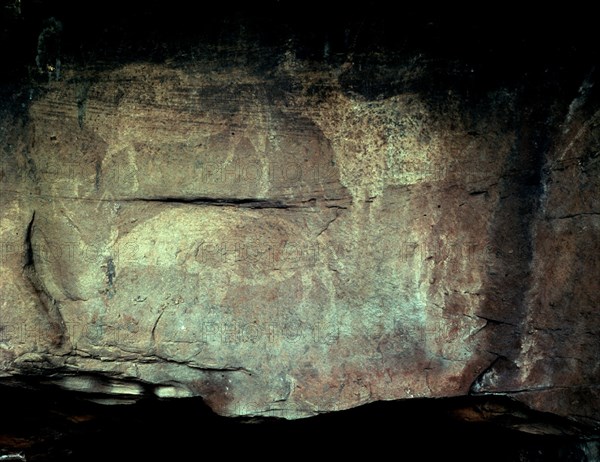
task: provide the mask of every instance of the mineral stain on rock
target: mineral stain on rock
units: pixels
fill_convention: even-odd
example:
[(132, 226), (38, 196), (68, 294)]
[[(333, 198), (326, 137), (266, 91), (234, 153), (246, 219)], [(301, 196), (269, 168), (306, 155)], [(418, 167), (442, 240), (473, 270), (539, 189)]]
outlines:
[(109, 257), (106, 263), (106, 267), (107, 287), (108, 285), (107, 291), (110, 297), (112, 297), (114, 293), (114, 280), (116, 276), (115, 266), (113, 259)]

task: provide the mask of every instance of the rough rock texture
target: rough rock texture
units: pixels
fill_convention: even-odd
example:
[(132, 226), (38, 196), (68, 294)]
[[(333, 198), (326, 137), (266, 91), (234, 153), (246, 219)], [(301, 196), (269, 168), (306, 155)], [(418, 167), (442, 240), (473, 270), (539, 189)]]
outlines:
[(293, 419), (381, 400), (500, 393), (533, 407), (596, 426), (600, 419), (600, 321), (597, 290), (600, 273), (600, 105), (597, 70), (587, 62), (573, 69), (533, 67), (529, 74), (496, 75), (497, 69), (461, 60), (396, 49), (375, 53), (361, 48), (331, 57), (327, 40), (320, 56), (304, 56), (293, 42), (265, 46), (246, 38), (243, 43), (209, 44), (158, 62), (146, 60), (103, 62), (63, 61), (59, 74), (44, 47), (43, 82), (5, 92), (0, 130), (1, 190), (0, 370), (5, 382), (29, 375), (71, 390), (98, 393), (97, 399), (129, 400), (149, 392), (162, 397), (201, 396), (218, 414), (275, 416)]

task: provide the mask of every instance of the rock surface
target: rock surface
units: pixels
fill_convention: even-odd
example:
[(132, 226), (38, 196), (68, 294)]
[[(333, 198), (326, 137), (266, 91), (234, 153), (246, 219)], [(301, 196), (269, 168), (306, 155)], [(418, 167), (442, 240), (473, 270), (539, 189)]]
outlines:
[(332, 52), (326, 40), (320, 56), (304, 56), (297, 44), (262, 45), (256, 38), (239, 44), (210, 43), (158, 62), (131, 60), (89, 63), (64, 59), (59, 74), (51, 59), (43, 82), (6, 91), (0, 125), (1, 195), (0, 372), (5, 382), (31, 375), (67, 389), (125, 402), (150, 392), (160, 397), (201, 396), (214, 411), (225, 416), (254, 415), (295, 419), (381, 400), (485, 394), (505, 394), (532, 407), (596, 426), (600, 419), (600, 321), (597, 290), (600, 273), (600, 105), (597, 70), (587, 60), (570, 69), (532, 65), (527, 74), (505, 72), (473, 61), (402, 50)]

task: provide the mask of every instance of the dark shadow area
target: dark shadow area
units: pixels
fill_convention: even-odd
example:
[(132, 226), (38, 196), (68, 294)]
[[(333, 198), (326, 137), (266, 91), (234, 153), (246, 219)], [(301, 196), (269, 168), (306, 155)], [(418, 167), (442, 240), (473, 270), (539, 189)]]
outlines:
[[(589, 445), (598, 444), (582, 438), (583, 430), (557, 417), (533, 412), (505, 397), (471, 397), (440, 399), (421, 399), (393, 402), (378, 402), (357, 408), (295, 421), (249, 418), (228, 418), (215, 415), (200, 399), (161, 400), (153, 398), (144, 398), (134, 404), (109, 406), (92, 403), (81, 394), (64, 392), (54, 388), (28, 389), (0, 386), (0, 454), (23, 454), (27, 461), (124, 460), (201, 460), (207, 446), (221, 446), (225, 440), (227, 445), (218, 449), (230, 457), (254, 454), (279, 457), (290, 451), (306, 458), (340, 457), (366, 451), (374, 457), (393, 454), (401, 460), (409, 454), (418, 453), (421, 460), (478, 460), (499, 461), (588, 461)], [(516, 427), (531, 432), (555, 433), (549, 436), (514, 430)]]
[[(89, 85), (95, 70), (106, 70), (134, 62), (179, 64), (185, 67), (198, 61), (221, 70), (241, 65), (261, 76), (273, 76), (275, 83), (273, 90), (285, 94), (293, 83), (276, 81), (277, 68), (289, 54), (308, 65), (340, 67), (338, 82), (347, 96), (375, 100), (405, 93), (417, 93), (429, 105), (432, 113), (443, 113), (449, 104), (459, 101), (464, 113), (477, 120), (487, 116), (490, 92), (530, 89), (524, 99), (539, 88), (538, 95), (569, 102), (576, 96), (581, 82), (600, 64), (593, 14), (584, 9), (566, 8), (526, 12), (504, 7), (492, 13), (448, 6), (442, 8), (426, 4), (402, 8), (399, 13), (380, 1), (362, 3), (360, 8), (324, 6), (317, 1), (291, 2), (268, 0), (249, 3), (238, 1), (198, 5), (180, 0), (78, 2), (67, 0), (5, 0), (0, 13), (0, 106), (14, 105), (10, 112), (26, 112), (28, 102), (39, 97), (49, 82), (64, 80), (64, 69), (79, 69), (81, 75), (77, 78)], [(311, 92), (329, 91), (316, 84)], [(84, 91), (81, 104), (86, 104)]]
[[(189, 60), (207, 44), (218, 45), (224, 57), (227, 48), (245, 43), (250, 54), (257, 52), (256, 47), (294, 48), (297, 58), (328, 63), (343, 63), (351, 59), (357, 65), (342, 79), (350, 89), (371, 98), (407, 91), (424, 91), (438, 80), (446, 81), (466, 92), (483, 92), (482, 83), (509, 84), (527, 78), (533, 73), (579, 74), (578, 63), (597, 55), (594, 14), (581, 8), (545, 8), (541, 11), (522, 11), (503, 6), (492, 12), (457, 7), (423, 4), (406, 6), (397, 11), (382, 1), (363, 2), (360, 7), (325, 5), (318, 1), (290, 2), (276, 0), (217, 2), (198, 5), (180, 0), (78, 2), (70, 0), (4, 0), (0, 15), (0, 48), (4, 65), (0, 71), (2, 77), (24, 76), (36, 64), (36, 55), (60, 55), (66, 64), (83, 65), (141, 61), (160, 62), (178, 57)], [(429, 80), (409, 82), (382, 80), (380, 75), (392, 61), (398, 66), (398, 57), (417, 60), (428, 66)], [(269, 54), (272, 64), (277, 64), (277, 58)]]

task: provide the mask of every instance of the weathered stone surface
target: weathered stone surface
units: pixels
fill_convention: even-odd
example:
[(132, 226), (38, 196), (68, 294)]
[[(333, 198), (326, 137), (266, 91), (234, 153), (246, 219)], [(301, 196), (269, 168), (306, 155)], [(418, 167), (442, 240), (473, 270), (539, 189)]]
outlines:
[[(360, 54), (341, 63), (303, 59), (291, 48), (265, 51), (257, 63), (214, 61), (208, 51), (201, 58), (110, 66), (63, 65), (61, 77), (34, 87), (23, 114), (8, 105), (2, 120), (0, 362), (2, 376), (38, 375), (67, 389), (129, 399), (150, 391), (161, 397), (202, 396), (217, 414), (278, 416), (293, 419), (381, 400), (493, 393), (507, 394), (533, 407), (596, 425), (600, 419), (598, 286), (600, 239), (598, 95), (593, 72), (581, 83), (568, 80), (529, 79), (526, 86), (496, 83), (472, 97), (447, 80), (422, 91), (434, 70), (426, 59)], [(268, 69), (265, 56), (277, 57)], [(448, 72), (461, 68), (446, 62)]]

